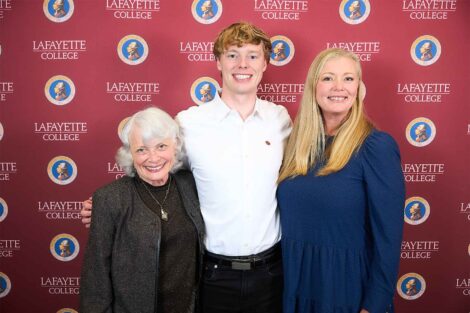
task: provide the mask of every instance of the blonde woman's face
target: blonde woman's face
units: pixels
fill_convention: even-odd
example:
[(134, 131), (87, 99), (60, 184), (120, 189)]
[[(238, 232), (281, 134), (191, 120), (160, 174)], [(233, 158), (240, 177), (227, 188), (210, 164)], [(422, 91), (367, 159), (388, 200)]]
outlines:
[(359, 83), (359, 79), (355, 61), (348, 57), (336, 57), (327, 61), (319, 75), (319, 79), (316, 86), (316, 100), (322, 111), (324, 117), (334, 116), (341, 119), (347, 115), (357, 97)]

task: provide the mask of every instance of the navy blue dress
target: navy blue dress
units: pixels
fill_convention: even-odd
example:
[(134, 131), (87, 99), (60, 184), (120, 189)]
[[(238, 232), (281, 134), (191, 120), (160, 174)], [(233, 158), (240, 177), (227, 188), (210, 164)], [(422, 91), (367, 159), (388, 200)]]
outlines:
[(398, 147), (393, 138), (386, 133), (374, 130), (367, 138), (359, 150), (341, 171), (323, 177), (315, 176), (318, 166), (309, 171), (307, 175), (285, 180), (278, 186), (278, 200), (281, 216), (284, 275), (284, 313), (359, 313), (363, 307), (371, 313), (393, 312), (392, 302), (397, 276), (403, 224), (403, 214), (405, 191)]

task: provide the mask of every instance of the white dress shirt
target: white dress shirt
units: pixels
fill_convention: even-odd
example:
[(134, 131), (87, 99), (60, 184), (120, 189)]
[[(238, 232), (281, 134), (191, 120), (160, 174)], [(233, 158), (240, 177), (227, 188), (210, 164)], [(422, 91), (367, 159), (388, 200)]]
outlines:
[(244, 121), (237, 111), (230, 109), (218, 95), (210, 102), (181, 112), (176, 116), (184, 136), (184, 148), (189, 166), (195, 178), (202, 212), (207, 232), (205, 243), (207, 251), (226, 256), (244, 256), (258, 253), (270, 248), (280, 240), (281, 234), (276, 196), (277, 180), (282, 160), (285, 141), (291, 130), (291, 121), (287, 110), (283, 107), (257, 98), (253, 113)]

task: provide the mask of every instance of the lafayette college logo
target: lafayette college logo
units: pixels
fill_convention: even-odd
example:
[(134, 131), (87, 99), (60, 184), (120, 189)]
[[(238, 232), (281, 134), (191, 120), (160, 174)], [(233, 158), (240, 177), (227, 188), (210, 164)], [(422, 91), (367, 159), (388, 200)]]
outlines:
[(353, 25), (359, 24), (365, 21), (368, 17), (370, 13), (371, 8), (370, 4), (368, 0), (342, 0), (339, 9), (339, 13), (342, 20), (347, 23)]
[(194, 0), (191, 9), (193, 17), (197, 22), (204, 24), (211, 24), (217, 21), (221, 17), (223, 9), (222, 4), (220, 0)]
[(211, 101), (215, 98), (216, 94), (220, 88), (218, 82), (214, 79), (210, 77), (201, 77), (194, 81), (191, 87), (190, 92), (192, 100), (198, 105), (202, 105)]
[(73, 260), (78, 254), (80, 249), (79, 244), (76, 238), (72, 235), (63, 233), (56, 236), (51, 240), (50, 245), (50, 251), (54, 258), (60, 261), (64, 261), (65, 262)]
[(295, 53), (295, 49), (294, 45), (290, 39), (285, 36), (278, 35), (270, 38), (272, 45), (272, 52), (270, 56), (270, 63), (276, 66), (283, 66), (289, 63), (293, 58)]
[(145, 40), (141, 37), (137, 35), (127, 35), (120, 40), (117, 47), (118, 56), (123, 62), (129, 65), (137, 65), (143, 63), (147, 58), (149, 53), (149, 49), (147, 44)]
[(49, 163), (47, 169), (48, 175), (51, 180), (55, 183), (61, 185), (65, 185), (69, 184), (73, 182), (77, 176), (78, 170), (75, 162), (71, 159), (65, 156), (57, 156), (52, 159)]
[(407, 126), (406, 131), (406, 137), (409, 143), (417, 147), (423, 147), (429, 145), (434, 139), (436, 135), (436, 128), (433, 122), (429, 119), (422, 117), (412, 120)]
[(434, 37), (430, 35), (425, 35), (417, 38), (413, 43), (410, 49), (410, 53), (413, 61), (419, 65), (424, 66), (428, 66), (434, 64), (439, 58), (441, 54), (441, 45), (439, 41)]
[(44, 0), (43, 5), (43, 10), (46, 17), (51, 21), (57, 23), (61, 23), (66, 21), (71, 18), (74, 11), (74, 4), (73, 0)]
[(0, 298), (7, 296), (10, 291), (12, 286), (9, 278), (5, 273), (1, 272), (0, 272)]
[(57, 75), (52, 77), (47, 81), (44, 89), (45, 95), (49, 102), (56, 105), (60, 106), (65, 105), (69, 103), (73, 100), (76, 91), (75, 86), (72, 80), (66, 76), (62, 75)]
[(430, 214), (430, 206), (428, 202), (424, 198), (420, 197), (411, 197), (406, 200), (405, 204), (404, 213), (404, 219), (407, 224), (412, 225), (418, 225), (424, 223), (428, 218)]
[(426, 287), (426, 283), (423, 277), (416, 273), (407, 273), (400, 278), (397, 283), (397, 291), (400, 296), (404, 299), (409, 300), (414, 300), (420, 297), (424, 294)]
[(0, 222), (4, 221), (8, 214), (8, 206), (5, 200), (1, 198), (0, 199)]

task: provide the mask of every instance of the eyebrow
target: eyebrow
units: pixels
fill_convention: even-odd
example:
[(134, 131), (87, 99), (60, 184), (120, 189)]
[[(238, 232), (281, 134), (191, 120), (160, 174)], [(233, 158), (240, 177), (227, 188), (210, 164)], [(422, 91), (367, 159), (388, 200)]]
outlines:
[[(323, 73), (320, 74), (322, 75), (328, 74), (332, 75), (336, 75), (335, 73), (331, 72), (325, 72)], [(344, 73), (344, 75), (358, 75), (355, 73), (351, 72), (348, 72)]]
[[(254, 53), (261, 54), (261, 52), (256, 50), (249, 50), (246, 52), (250, 53)], [(234, 49), (230, 49), (225, 51), (226, 53), (231, 52), (240, 53), (240, 52)]]

